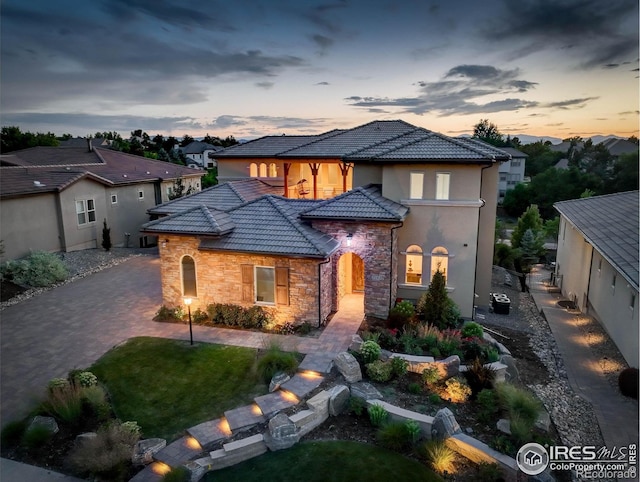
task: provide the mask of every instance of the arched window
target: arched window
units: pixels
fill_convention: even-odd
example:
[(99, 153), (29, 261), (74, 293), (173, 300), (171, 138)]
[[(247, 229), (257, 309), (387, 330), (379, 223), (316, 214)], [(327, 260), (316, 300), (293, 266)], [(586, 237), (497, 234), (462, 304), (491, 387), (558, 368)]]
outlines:
[(250, 177), (257, 177), (258, 175), (258, 167), (256, 163), (251, 163), (249, 166), (249, 173)]
[(267, 177), (267, 166), (265, 163), (261, 163), (259, 167), (259, 176), (262, 177)]
[(416, 245), (412, 245), (407, 248), (406, 255), (405, 278), (406, 284), (415, 284), (419, 285), (422, 284), (422, 270), (423, 258), (422, 249)]
[(275, 163), (271, 163), (269, 166), (269, 177), (277, 177), (277, 166)]
[(181, 261), (182, 283), (182, 289), (184, 297), (197, 297), (196, 276), (195, 264), (194, 259), (190, 256), (184, 256)]
[(431, 279), (433, 276), (438, 270), (443, 274), (446, 283), (448, 272), (448, 258), (449, 260), (448, 251), (444, 247), (438, 246), (433, 249), (431, 253)]

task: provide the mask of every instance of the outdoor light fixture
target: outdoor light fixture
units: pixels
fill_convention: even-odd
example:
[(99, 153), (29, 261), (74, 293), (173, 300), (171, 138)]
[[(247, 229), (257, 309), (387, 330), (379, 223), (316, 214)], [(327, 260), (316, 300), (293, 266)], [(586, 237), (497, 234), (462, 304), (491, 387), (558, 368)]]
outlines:
[(184, 300), (185, 305), (187, 305), (188, 309), (189, 330), (190, 332), (190, 344), (193, 345), (192, 323), (192, 319), (191, 315), (190, 306), (193, 300), (189, 297), (185, 297)]
[(353, 236), (350, 232), (348, 235), (347, 233), (346, 240), (347, 246), (350, 247), (352, 243), (352, 240)]
[(166, 246), (169, 241), (168, 239), (164, 239), (161, 244), (162, 246), (162, 248), (166, 248)]

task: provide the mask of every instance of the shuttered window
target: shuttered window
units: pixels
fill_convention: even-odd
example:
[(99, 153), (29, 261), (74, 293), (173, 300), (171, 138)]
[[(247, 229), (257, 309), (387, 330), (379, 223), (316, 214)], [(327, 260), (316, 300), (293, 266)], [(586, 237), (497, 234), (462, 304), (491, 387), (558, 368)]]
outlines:
[(242, 265), (242, 300), (246, 302), (262, 303), (267, 304), (289, 305), (289, 269), (285, 267), (267, 267), (248, 265)]
[(254, 270), (253, 265), (241, 265), (242, 273), (242, 300), (246, 302), (254, 302), (255, 300), (253, 293), (254, 283)]
[(275, 269), (276, 279), (276, 300), (277, 304), (282, 305), (289, 305), (289, 269), (285, 267), (279, 267)]

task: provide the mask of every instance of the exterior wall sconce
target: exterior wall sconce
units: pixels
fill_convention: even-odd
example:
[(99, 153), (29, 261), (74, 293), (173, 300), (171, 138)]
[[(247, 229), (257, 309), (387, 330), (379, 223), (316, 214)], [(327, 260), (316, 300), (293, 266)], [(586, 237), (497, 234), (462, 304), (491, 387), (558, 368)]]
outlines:
[(351, 247), (352, 243), (352, 240), (353, 236), (350, 232), (346, 237), (346, 241), (347, 247)]
[(161, 244), (162, 248), (166, 248), (167, 244), (169, 241), (168, 239), (164, 239)]

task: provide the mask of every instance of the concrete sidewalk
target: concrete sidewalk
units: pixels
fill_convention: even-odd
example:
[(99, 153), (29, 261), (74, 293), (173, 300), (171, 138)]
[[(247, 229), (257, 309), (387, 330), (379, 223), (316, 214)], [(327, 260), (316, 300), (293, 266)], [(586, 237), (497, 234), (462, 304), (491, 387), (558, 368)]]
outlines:
[(622, 396), (617, 389), (611, 386), (599, 367), (598, 359), (588, 345), (577, 321), (587, 315), (581, 314), (577, 315), (557, 306), (557, 301), (563, 298), (560, 293), (548, 292), (545, 282), (551, 273), (539, 267), (534, 268), (530, 276), (530, 292), (537, 307), (543, 314), (549, 325), (563, 359), (570, 385), (575, 393), (591, 403), (596, 415), (605, 444), (609, 448), (626, 446), (632, 443), (638, 444), (639, 439), (638, 422), (638, 401)]

